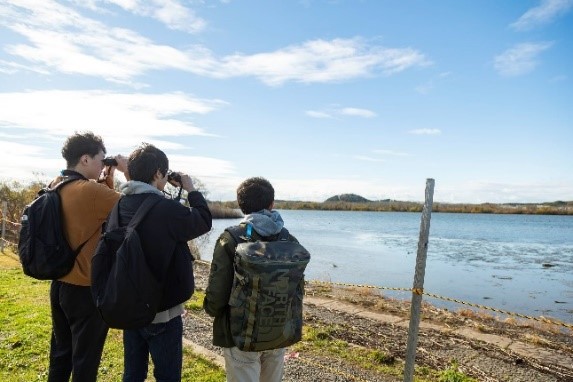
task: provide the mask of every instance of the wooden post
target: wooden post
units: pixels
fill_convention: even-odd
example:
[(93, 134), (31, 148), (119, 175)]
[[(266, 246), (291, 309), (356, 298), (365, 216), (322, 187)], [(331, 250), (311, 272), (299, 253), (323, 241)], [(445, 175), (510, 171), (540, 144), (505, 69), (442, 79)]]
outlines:
[(7, 203), (6, 201), (2, 201), (1, 206), (2, 226), (1, 230), (0, 247), (0, 252), (3, 252), (5, 247), (5, 229), (6, 221), (7, 207)]
[(411, 312), (408, 335), (404, 376), (403, 382), (412, 382), (413, 380), (416, 351), (423, 289), (429, 236), (431, 213), (433, 201), (434, 183), (434, 179), (426, 179), (425, 202), (423, 207), (421, 221), (416, 263), (411, 304)]

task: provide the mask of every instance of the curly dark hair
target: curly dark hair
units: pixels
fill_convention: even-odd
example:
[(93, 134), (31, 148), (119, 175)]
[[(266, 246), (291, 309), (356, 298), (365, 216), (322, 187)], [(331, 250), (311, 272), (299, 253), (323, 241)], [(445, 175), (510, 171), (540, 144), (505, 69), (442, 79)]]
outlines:
[(76, 166), (83, 155), (88, 155), (93, 158), (95, 156), (102, 150), (105, 155), (106, 149), (101, 137), (89, 131), (81, 133), (76, 132), (67, 138), (61, 150), (62, 157), (66, 160), (67, 168), (70, 169)]
[(264, 178), (260, 177), (253, 177), (247, 179), (241, 183), (237, 189), (237, 201), (240, 208), (244, 214), (248, 214), (269, 208), (274, 201), (274, 189), (270, 182)]
[(131, 180), (144, 182), (149, 184), (152, 182), (157, 170), (159, 170), (164, 177), (169, 169), (169, 162), (165, 153), (161, 150), (151, 144), (143, 143), (129, 155), (128, 170), (129, 176)]

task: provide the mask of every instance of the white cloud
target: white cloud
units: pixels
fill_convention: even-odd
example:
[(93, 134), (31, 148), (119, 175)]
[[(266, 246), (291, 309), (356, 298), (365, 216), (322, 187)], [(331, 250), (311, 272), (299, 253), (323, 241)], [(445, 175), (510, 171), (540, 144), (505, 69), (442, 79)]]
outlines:
[(378, 114), (370, 110), (362, 108), (348, 107), (333, 107), (323, 110), (309, 110), (304, 113), (313, 118), (334, 118), (334, 115), (351, 117), (372, 118)]
[[(350, 39), (314, 40), (269, 52), (248, 55), (240, 53), (218, 58), (208, 49), (202, 46), (192, 46), (182, 50), (171, 46), (158, 44), (130, 30), (110, 26), (85, 16), (73, 9), (50, 0), (39, 2), (24, 2), (0, 3), (0, 23), (26, 39), (18, 43), (6, 46), (6, 52), (33, 65), (66, 73), (100, 77), (113, 82), (127, 83), (151, 70), (173, 69), (216, 78), (226, 78), (242, 76), (252, 76), (273, 87), (289, 81), (308, 83), (341, 81), (353, 78), (372, 76), (379, 73), (390, 75), (415, 67), (430, 65), (429, 60), (419, 51), (409, 48), (389, 48), (367, 44), (359, 38)], [(175, 1), (161, 2), (162, 7), (157, 7), (158, 3), (115, 1), (117, 5), (132, 12), (159, 15), (175, 26), (180, 3)], [(86, 3), (93, 8), (96, 2)]]
[[(152, 94), (125, 94), (101, 91), (34, 91), (36, 92), (0, 93), (0, 102), (3, 106), (0, 110), (0, 127), (15, 127), (48, 134), (59, 137), (67, 136), (77, 130), (91, 130), (103, 136), (116, 138), (118, 142), (133, 142), (134, 129), (141, 140), (194, 135), (208, 135), (204, 131), (186, 120), (186, 115), (195, 114), (206, 114), (225, 104), (221, 101), (197, 99), (182, 93)], [(35, 105), (32, 110), (28, 105)]]
[(107, 0), (107, 2), (111, 2), (127, 10), (139, 15), (151, 17), (163, 23), (172, 29), (195, 33), (201, 31), (205, 28), (207, 23), (202, 19), (196, 16), (194, 11), (184, 6), (181, 1), (171, 0), (146, 0), (136, 1), (114, 0)]
[(227, 161), (215, 158), (194, 156), (174, 155), (169, 155), (170, 166), (173, 171), (180, 171), (185, 172), (191, 175), (196, 176), (202, 179), (208, 179), (233, 175), (235, 172), (235, 168), (233, 164)]
[(329, 114), (325, 112), (319, 111), (309, 110), (304, 113), (310, 117), (315, 118), (332, 118), (332, 115)]
[(219, 75), (223, 77), (246, 75), (251, 75), (259, 78), (265, 83), (272, 86), (280, 85), (288, 81), (308, 83), (340, 81), (358, 77), (365, 77), (381, 72), (387, 75), (394, 74), (413, 67), (429, 65), (430, 63), (423, 54), (410, 48), (398, 49), (367, 45), (359, 39), (335, 39), (330, 41), (322, 40), (315, 40), (306, 42), (300, 45), (293, 45), (273, 52), (250, 55), (237, 54), (223, 58)]
[(573, 8), (573, 0), (542, 0), (540, 5), (530, 9), (526, 12), (515, 22), (510, 25), (513, 29), (521, 31), (530, 29), (540, 25), (549, 23), (559, 16), (564, 14)]
[(416, 129), (409, 131), (410, 134), (419, 135), (437, 135), (441, 134), (441, 130), (439, 129), (434, 129), (425, 128), (421, 129)]
[(191, 58), (185, 53), (166, 45), (158, 45), (130, 30), (110, 27), (99, 22), (83, 16), (74, 10), (51, 1), (36, 3), (18, 3), (12, 6), (0, 4), (0, 23), (28, 40), (22, 43), (6, 45), (5, 52), (30, 62), (36, 67), (41, 65), (47, 69), (67, 73), (101, 77), (107, 80), (125, 82), (152, 69), (177, 68), (183, 70), (189, 68)]
[[(49, 153), (45, 145), (35, 145), (9, 141), (4, 139), (10, 135), (4, 135), (0, 141), (0, 151), (6, 160), (0, 162), (0, 179), (11, 180), (16, 179), (24, 183), (36, 179), (35, 174), (55, 174), (62, 166), (63, 160), (49, 158)], [(24, 137), (18, 137), (20, 140)]]
[[(0, 162), (0, 177), (22, 179), (35, 172), (53, 174), (63, 166), (63, 161), (59, 156), (59, 146), (67, 136), (77, 131), (90, 130), (103, 137), (109, 154), (126, 154), (132, 151), (135, 146), (142, 142), (152, 143), (166, 151), (180, 151), (187, 148), (182, 142), (183, 137), (197, 135), (209, 135), (205, 131), (188, 121), (190, 115), (210, 113), (226, 104), (222, 101), (199, 99), (182, 93), (148, 94), (128, 94), (100, 91), (33, 91), (35, 92), (0, 93), (0, 134), (1, 140), (0, 151), (11, 160)], [(181, 163), (183, 168), (192, 168), (196, 173), (214, 176), (223, 175), (233, 171), (232, 166), (224, 161), (212, 158), (190, 157), (181, 156), (173, 156), (175, 163)], [(15, 164), (18, 164), (19, 173), (15, 173)]]
[(340, 110), (340, 114), (348, 116), (354, 116), (366, 118), (372, 118), (376, 116), (376, 113), (373, 112), (369, 110), (365, 109), (347, 107)]
[(539, 43), (522, 43), (515, 46), (502, 53), (494, 58), (494, 67), (498, 72), (500, 74), (506, 76), (516, 76), (526, 74), (534, 70), (538, 64), (538, 56), (544, 51), (550, 48), (554, 44), (551, 42), (543, 42)]
[(140, 16), (152, 18), (164, 24), (170, 29), (183, 31), (191, 33), (196, 33), (204, 30), (207, 24), (205, 20), (197, 16), (193, 10), (185, 6), (182, 1), (174, 0), (68, 0), (78, 6), (102, 13), (111, 13), (110, 8), (106, 5), (113, 4), (128, 12)]

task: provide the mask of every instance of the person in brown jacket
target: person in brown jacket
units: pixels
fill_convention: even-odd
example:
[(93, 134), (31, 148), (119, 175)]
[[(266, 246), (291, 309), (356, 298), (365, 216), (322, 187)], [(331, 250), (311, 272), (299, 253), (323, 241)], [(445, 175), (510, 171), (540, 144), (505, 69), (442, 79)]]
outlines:
[(120, 155), (115, 157), (118, 166), (105, 167), (102, 161), (105, 157), (106, 151), (102, 138), (89, 132), (75, 134), (67, 138), (61, 152), (67, 164), (59, 179), (72, 176), (81, 178), (68, 184), (59, 191), (61, 197), (63, 226), (66, 237), (72, 249), (76, 249), (82, 246), (71, 271), (61, 279), (52, 281), (50, 292), (52, 323), (52, 331), (50, 349), (48, 382), (68, 382), (71, 374), (73, 382), (95, 382), (108, 329), (95, 307), (90, 290), (91, 260), (100, 237), (102, 224), (121, 195), (113, 189), (113, 174), (115, 167), (127, 176), (127, 158)]

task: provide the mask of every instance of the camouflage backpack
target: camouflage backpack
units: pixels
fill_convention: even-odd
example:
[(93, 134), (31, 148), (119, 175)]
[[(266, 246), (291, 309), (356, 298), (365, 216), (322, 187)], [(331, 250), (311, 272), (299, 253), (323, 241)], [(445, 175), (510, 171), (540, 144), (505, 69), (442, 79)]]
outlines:
[(304, 271), (310, 259), (310, 253), (296, 241), (289, 240), (289, 232), (284, 227), (278, 236), (256, 240), (252, 238), (252, 225), (231, 227), (227, 229), (237, 244), (234, 259), (234, 279), (229, 301), (230, 313), (231, 331), (235, 345), (242, 351), (261, 351), (286, 347), (299, 341), (302, 336), (302, 311), (304, 288)]

